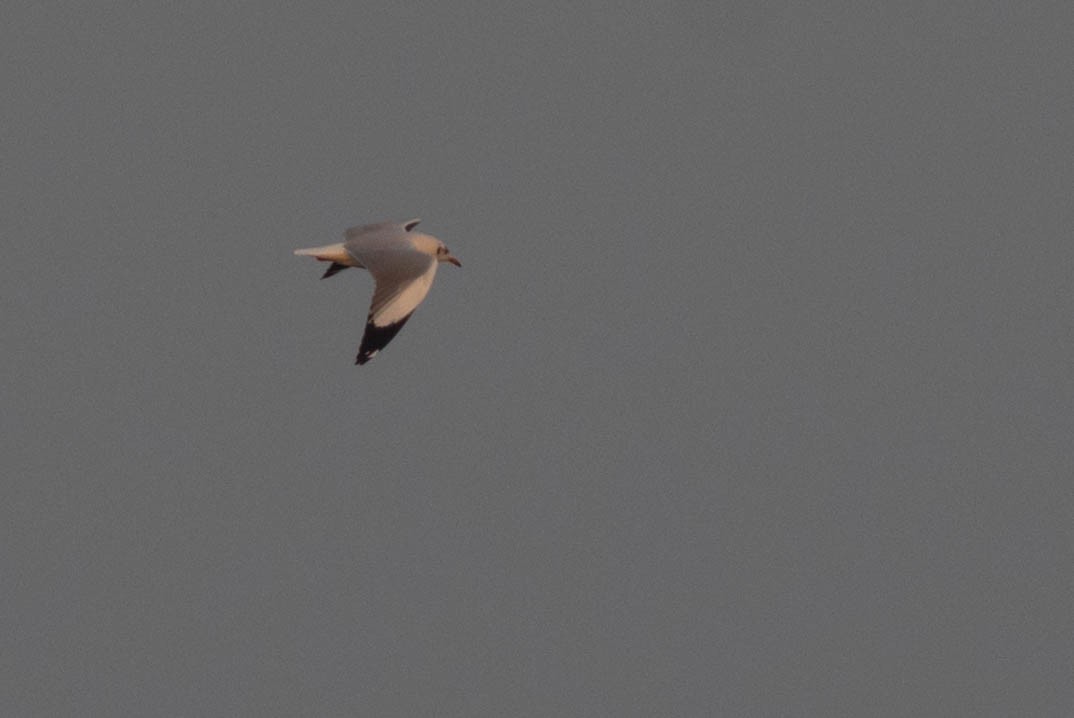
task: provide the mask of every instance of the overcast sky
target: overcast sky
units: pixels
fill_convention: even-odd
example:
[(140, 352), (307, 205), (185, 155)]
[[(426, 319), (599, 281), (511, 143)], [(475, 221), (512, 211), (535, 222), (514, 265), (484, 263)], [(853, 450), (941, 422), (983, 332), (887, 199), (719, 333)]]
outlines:
[[(1071, 715), (1074, 711), (1072, 364), (1073, 11), (1064, 3), (743, 3), (364, 4), (356, 3), (15, 3), (0, 22), (1, 417), (0, 713), (6, 716), (761, 716)], [(429, 297), (394, 341), (367, 366), (353, 366), (373, 283), (360, 269), (321, 282), (323, 267), (291, 250), (336, 242), (348, 225), (418, 217), (464, 264), (441, 267)]]

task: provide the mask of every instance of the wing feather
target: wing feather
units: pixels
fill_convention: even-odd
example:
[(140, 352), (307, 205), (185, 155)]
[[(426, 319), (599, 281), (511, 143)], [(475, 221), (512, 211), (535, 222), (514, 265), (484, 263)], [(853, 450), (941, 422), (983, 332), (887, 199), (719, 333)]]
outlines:
[(428, 294), (437, 269), (437, 262), (434, 257), (415, 250), (377, 250), (360, 251), (356, 256), (374, 277), (376, 284), (357, 361), (360, 365), (364, 364), (393, 338)]

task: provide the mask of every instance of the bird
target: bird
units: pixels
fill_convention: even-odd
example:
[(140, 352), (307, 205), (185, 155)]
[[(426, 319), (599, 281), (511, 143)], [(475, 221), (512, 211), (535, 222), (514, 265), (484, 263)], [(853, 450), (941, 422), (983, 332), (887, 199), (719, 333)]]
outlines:
[(368, 269), (375, 281), (375, 287), (355, 365), (364, 365), (386, 346), (402, 328), (428, 293), (439, 263), (447, 262), (461, 268), (461, 262), (454, 257), (442, 241), (430, 235), (413, 231), (421, 219), (413, 219), (403, 222), (388, 221), (348, 228), (344, 233), (344, 241), (336, 244), (295, 250), (294, 255), (310, 256), (330, 264), (321, 279), (328, 278), (350, 267)]

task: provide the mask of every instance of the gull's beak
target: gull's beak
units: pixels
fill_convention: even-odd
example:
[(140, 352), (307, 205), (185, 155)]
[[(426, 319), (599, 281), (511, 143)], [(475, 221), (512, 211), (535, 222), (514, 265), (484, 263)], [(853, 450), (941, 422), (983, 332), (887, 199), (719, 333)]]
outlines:
[(456, 266), (461, 268), (461, 264), (459, 260), (452, 255), (448, 254), (444, 259), (444, 260)]

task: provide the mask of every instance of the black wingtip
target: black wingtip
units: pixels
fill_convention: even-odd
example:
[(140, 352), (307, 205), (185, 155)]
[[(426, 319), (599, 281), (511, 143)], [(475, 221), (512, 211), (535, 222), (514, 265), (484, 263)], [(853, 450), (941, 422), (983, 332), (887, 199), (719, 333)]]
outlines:
[(321, 279), (325, 279), (330, 277), (339, 272), (347, 268), (348, 266), (334, 262), (332, 262), (328, 268), (322, 276)]
[(363, 365), (371, 359), (393, 339), (406, 323), (412, 314), (412, 312), (393, 324), (382, 326), (377, 326), (368, 318), (365, 330), (356, 360), (356, 365)]

